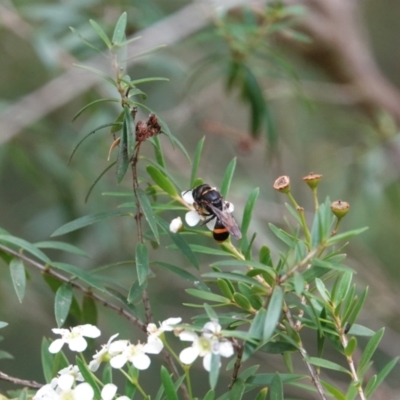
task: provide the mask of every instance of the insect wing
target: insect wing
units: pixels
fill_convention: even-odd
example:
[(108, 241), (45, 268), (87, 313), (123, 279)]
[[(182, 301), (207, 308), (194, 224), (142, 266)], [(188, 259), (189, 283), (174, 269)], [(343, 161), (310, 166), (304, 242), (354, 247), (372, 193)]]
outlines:
[(208, 203), (208, 205), (215, 214), (217, 217), (229, 232), (233, 236), (237, 239), (240, 239), (242, 236), (239, 228), (237, 223), (231, 213), (224, 209), (223, 211), (220, 210), (214, 206), (210, 203)]

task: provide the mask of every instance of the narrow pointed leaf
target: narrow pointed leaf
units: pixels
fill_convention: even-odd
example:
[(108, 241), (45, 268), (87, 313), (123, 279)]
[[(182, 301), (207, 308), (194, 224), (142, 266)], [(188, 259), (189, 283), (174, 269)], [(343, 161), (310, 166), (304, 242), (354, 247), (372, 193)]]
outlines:
[(137, 194), (142, 210), (157, 243), (159, 243), (159, 234), (157, 226), (157, 222), (154, 214), (149, 200), (147, 196), (142, 189), (138, 188), (137, 190)]
[(214, 400), (215, 398), (215, 391), (212, 389), (208, 391), (204, 397), (203, 400)]
[(207, 273), (202, 275), (203, 277), (208, 278), (217, 278), (226, 279), (237, 282), (241, 282), (246, 283), (255, 287), (265, 290), (265, 288), (263, 284), (254, 279), (242, 274), (237, 273), (221, 272), (210, 272), (212, 273)]
[(69, 27), (69, 28), (84, 44), (97, 52), (103, 56), (107, 58), (108, 58), (102, 51), (88, 41), (78, 32), (72, 27)]
[(270, 400), (282, 400), (284, 399), (283, 394), (283, 385), (280, 377), (278, 373), (277, 372), (272, 380), (272, 382), (270, 388)]
[(72, 119), (72, 122), (76, 120), (83, 112), (92, 106), (99, 103), (108, 102), (115, 102), (119, 103), (120, 101), (119, 99), (115, 98), (100, 98), (102, 99), (98, 99), (87, 104), (83, 107), (76, 113)]
[(34, 244), (36, 247), (41, 248), (55, 249), (63, 251), (85, 257), (89, 257), (89, 256), (86, 252), (75, 246), (70, 244), (58, 241), (41, 241), (43, 242), (38, 242)]
[(114, 86), (117, 87), (117, 83), (112, 78), (101, 71), (95, 68), (84, 65), (76, 64), (73, 65), (77, 67), (78, 68), (84, 69), (86, 70), (96, 74), (100, 76), (110, 83)]
[(136, 267), (139, 285), (142, 285), (147, 279), (147, 277), (149, 273), (149, 255), (147, 247), (143, 244), (139, 242), (136, 246), (136, 255), (135, 253)]
[(398, 363), (399, 357), (396, 357), (383, 367), (378, 374), (376, 379), (374, 383), (369, 386), (368, 391), (366, 391), (366, 393), (367, 397), (371, 397), (375, 390), (376, 390), (386, 377), (396, 365)]
[(41, 362), (43, 370), (43, 372), (46, 383), (50, 383), (53, 377), (52, 370), (54, 355), (49, 352), (48, 349), (51, 343), (48, 339), (44, 338), (42, 339), (41, 348)]
[(331, 246), (331, 245), (336, 243), (342, 240), (346, 240), (354, 236), (358, 235), (362, 233), (368, 229), (368, 227), (363, 227), (365, 228), (362, 228), (346, 232), (330, 237), (327, 241), (327, 246)]
[(175, 389), (174, 384), (170, 375), (167, 369), (163, 366), (161, 368), (161, 376), (162, 382), (167, 400), (178, 400), (178, 396)]
[(186, 289), (185, 291), (189, 294), (195, 297), (205, 300), (214, 302), (225, 303), (230, 303), (230, 300), (222, 296), (209, 292), (202, 291), (197, 289)]
[(205, 139), (205, 135), (198, 143), (196, 147), (195, 154), (193, 161), (191, 173), (190, 184), (190, 188), (194, 188), (194, 183), (196, 179), (199, 165), (201, 158), (201, 156)]
[(210, 388), (213, 389), (216, 387), (218, 380), (220, 369), (220, 360), (221, 356), (217, 353), (212, 353), (211, 358), (211, 366), (209, 374), (209, 378)]
[(95, 396), (95, 398), (100, 399), (101, 397), (101, 392), (96, 380), (93, 374), (89, 369), (85, 362), (81, 360), (81, 358), (77, 356), (76, 359), (76, 364), (78, 367), (83, 377), (85, 382), (89, 383), (92, 388), (93, 388)]
[(141, 285), (140, 285), (138, 280), (136, 280), (132, 285), (129, 291), (129, 293), (127, 298), (127, 302), (130, 303), (134, 303), (142, 294), (145, 289), (146, 291), (147, 285), (147, 281), (146, 281)]
[(134, 153), (136, 142), (136, 135), (135, 122), (131, 111), (128, 107), (124, 107), (125, 116), (124, 120), (126, 124), (127, 132), (127, 149), (128, 157), (130, 160)]
[(124, 118), (123, 126), (120, 138), (119, 148), (116, 171), (117, 175), (117, 182), (120, 183), (124, 177), (128, 169), (130, 160), (128, 156), (128, 146), (127, 139), (128, 133), (127, 122)]
[(250, 194), (246, 203), (243, 214), (241, 229), (242, 236), (245, 237), (249, 228), (255, 203), (258, 197), (259, 193), (259, 188), (255, 188)]
[(90, 187), (87, 194), (85, 198), (85, 202), (86, 204), (94, 188), (100, 180), (107, 172), (109, 170), (118, 162), (114, 161), (101, 172), (101, 173), (95, 180)]
[(13, 258), (10, 263), (10, 271), (14, 289), (17, 295), (19, 302), (22, 303), (25, 294), (26, 282), (26, 275), (24, 265), (21, 259), (17, 258)]
[(119, 18), (115, 27), (112, 39), (112, 43), (113, 45), (117, 44), (117, 45), (124, 41), (125, 39), (125, 33), (127, 21), (127, 12), (123, 12)]
[(145, 168), (155, 183), (163, 190), (167, 193), (172, 196), (176, 196), (177, 195), (177, 191), (171, 181), (157, 168), (151, 165), (150, 165)]
[(158, 217), (156, 217), (157, 222), (161, 227), (164, 231), (164, 232), (168, 234), (177, 247), (181, 250), (182, 253), (195, 268), (199, 270), (199, 264), (197, 259), (195, 255), (186, 241), (185, 241), (180, 233), (174, 233), (170, 232), (169, 228), (169, 224), (162, 219)]
[(30, 253), (36, 257), (40, 260), (46, 263), (50, 262), (50, 259), (40, 250), (35, 246), (28, 242), (23, 239), (19, 238), (6, 234), (0, 234), (0, 242), (5, 242), (16, 246), (25, 250)]
[(263, 341), (269, 340), (273, 333), (279, 321), (282, 309), (284, 294), (282, 288), (279, 286), (275, 286), (270, 300), (268, 306), (263, 333)]
[(222, 182), (220, 192), (223, 197), (226, 198), (228, 194), (236, 166), (236, 161), (237, 161), (236, 157), (232, 159), (232, 160), (228, 165), (225, 171), (225, 173)]
[(112, 46), (112, 45), (110, 40), (107, 35), (103, 30), (97, 23), (96, 21), (90, 19), (89, 21), (93, 28), (106, 45), (110, 50)]
[(371, 359), (377, 348), (383, 336), (384, 332), (384, 328), (382, 328), (376, 332), (371, 338), (366, 346), (358, 365), (358, 371), (362, 370)]
[(67, 283), (63, 283), (58, 289), (56, 293), (54, 306), (55, 308), (55, 316), (58, 328), (62, 327), (68, 315), (70, 308), (72, 302), (73, 292), (71, 285)]
[(350, 371), (338, 364), (321, 358), (315, 357), (310, 357), (306, 360), (310, 363), (316, 366), (333, 370), (346, 373), (350, 375)]
[[(59, 236), (66, 234), (103, 220), (110, 217), (131, 215), (129, 211), (123, 210), (113, 210), (111, 211), (103, 212), (92, 214), (79, 218), (64, 225), (59, 228), (51, 235), (52, 237)], [(0, 239), (1, 241), (1, 234)]]

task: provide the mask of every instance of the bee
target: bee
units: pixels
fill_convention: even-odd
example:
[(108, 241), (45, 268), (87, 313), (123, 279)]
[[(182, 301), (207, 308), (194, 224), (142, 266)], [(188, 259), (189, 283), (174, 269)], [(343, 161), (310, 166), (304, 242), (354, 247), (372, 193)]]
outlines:
[(230, 233), (231, 235), (239, 240), (242, 236), (237, 223), (228, 208), (227, 202), (224, 201), (220, 192), (206, 184), (202, 184), (194, 188), (192, 191), (194, 202), (194, 206), (197, 212), (201, 215), (207, 217), (205, 221), (202, 222), (202, 226), (216, 217), (216, 222), (213, 231), (213, 238), (218, 242), (223, 242), (228, 239)]

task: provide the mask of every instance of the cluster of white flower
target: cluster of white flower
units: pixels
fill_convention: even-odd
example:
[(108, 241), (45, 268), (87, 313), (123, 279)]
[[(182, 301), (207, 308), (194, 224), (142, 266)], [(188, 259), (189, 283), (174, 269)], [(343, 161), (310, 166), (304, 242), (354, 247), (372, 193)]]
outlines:
[[(119, 334), (113, 335), (108, 341), (94, 356), (88, 367), (92, 372), (96, 372), (102, 362), (109, 362), (111, 367), (120, 369), (129, 361), (137, 370), (145, 370), (150, 366), (151, 360), (147, 354), (159, 354), (164, 347), (163, 338), (164, 332), (173, 331), (175, 326), (181, 322), (182, 318), (170, 318), (160, 323), (159, 327), (152, 323), (148, 324), (147, 329), (148, 334), (147, 343), (133, 345), (127, 340), (114, 340)], [(215, 320), (205, 324), (200, 336), (194, 331), (178, 329), (181, 341), (191, 341), (192, 345), (180, 352), (179, 359), (184, 364), (192, 364), (198, 356), (202, 357), (205, 370), (210, 371), (212, 354), (219, 354), (224, 357), (233, 356), (234, 350), (231, 342), (221, 336), (221, 327)], [(94, 390), (84, 379), (77, 366), (72, 365), (59, 371), (57, 376), (48, 384), (40, 388), (32, 400), (92, 400), (94, 396)], [(93, 325), (87, 324), (69, 329), (53, 329), (53, 333), (60, 334), (61, 338), (54, 340), (49, 347), (50, 353), (56, 353), (60, 351), (64, 344), (68, 345), (70, 350), (80, 352), (84, 351), (88, 345), (84, 337), (95, 338), (100, 336), (100, 330)], [(114, 400), (118, 388), (112, 383), (104, 385), (101, 394), (101, 400)], [(127, 400), (127, 396), (120, 396), (115, 400)]]

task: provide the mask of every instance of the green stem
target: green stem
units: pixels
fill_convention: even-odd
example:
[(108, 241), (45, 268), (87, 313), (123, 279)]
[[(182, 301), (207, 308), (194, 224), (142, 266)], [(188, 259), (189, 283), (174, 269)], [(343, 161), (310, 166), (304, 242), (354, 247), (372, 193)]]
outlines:
[(186, 382), (190, 398), (191, 399), (193, 399), (192, 388), (190, 376), (190, 364), (189, 366), (185, 366), (183, 367), (185, 375)]
[(317, 194), (317, 187), (316, 187), (312, 189), (314, 204), (315, 208), (315, 212), (317, 212), (319, 207), (319, 204)]
[(309, 251), (311, 248), (311, 235), (309, 229), (308, 229), (303, 208), (299, 206), (294, 198), (290, 192), (288, 192), (287, 195), (291, 201), (293, 205), (299, 214), (301, 220), (301, 224), (306, 238), (306, 243)]
[(146, 394), (146, 393), (142, 388), (137, 380), (130, 377), (128, 373), (121, 368), (120, 371), (136, 388), (142, 395), (144, 399), (150, 399), (150, 396)]
[(174, 351), (170, 346), (167, 341), (166, 341), (164, 337), (163, 340), (162, 340), (165, 347), (168, 351), (180, 365), (181, 365), (183, 369), (184, 367), (181, 362), (179, 358)]

